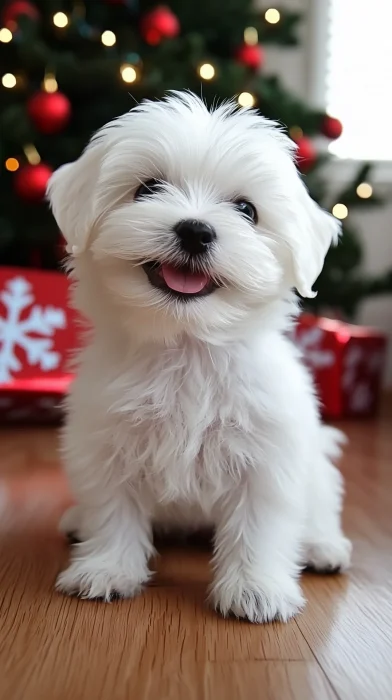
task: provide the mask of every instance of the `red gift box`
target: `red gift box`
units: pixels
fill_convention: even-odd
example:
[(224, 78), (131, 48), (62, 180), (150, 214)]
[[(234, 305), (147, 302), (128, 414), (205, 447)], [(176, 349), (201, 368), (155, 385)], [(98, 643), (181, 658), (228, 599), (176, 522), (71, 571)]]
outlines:
[(0, 420), (27, 420), (46, 421), (59, 419), (61, 399), (68, 390), (72, 377), (68, 369), (68, 362), (71, 351), (78, 345), (76, 313), (68, 306), (69, 283), (65, 275), (60, 273), (12, 268), (0, 268)]
[(304, 314), (299, 318), (294, 334), (294, 340), (303, 352), (304, 359), (312, 372), (321, 402), (323, 416), (329, 418), (374, 416), (379, 406), (383, 372), (386, 360), (387, 339), (384, 334), (371, 328), (358, 326), (335, 320)]

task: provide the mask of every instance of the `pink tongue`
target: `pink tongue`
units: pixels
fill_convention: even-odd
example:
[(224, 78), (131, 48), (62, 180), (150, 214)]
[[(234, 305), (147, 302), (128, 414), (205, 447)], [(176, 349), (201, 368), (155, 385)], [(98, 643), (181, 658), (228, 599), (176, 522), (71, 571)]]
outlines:
[(166, 264), (162, 264), (161, 271), (162, 275), (167, 286), (171, 289), (175, 291), (187, 294), (196, 294), (205, 288), (209, 281), (208, 276), (202, 273), (186, 273), (176, 268)]

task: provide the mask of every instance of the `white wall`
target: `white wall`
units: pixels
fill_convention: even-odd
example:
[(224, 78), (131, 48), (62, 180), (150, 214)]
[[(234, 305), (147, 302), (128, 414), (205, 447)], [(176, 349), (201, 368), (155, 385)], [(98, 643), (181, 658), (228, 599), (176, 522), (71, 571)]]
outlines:
[[(318, 3), (323, 3), (323, 0), (287, 0), (281, 5), (304, 13), (304, 21), (301, 26), (302, 46), (290, 48), (268, 47), (265, 71), (271, 73), (279, 73), (287, 87), (308, 101), (314, 94), (314, 72), (315, 30), (315, 19)], [(380, 193), (390, 200), (386, 206), (357, 210), (350, 217), (362, 240), (364, 247), (364, 273), (377, 274), (392, 267), (392, 163), (390, 168), (383, 168), (383, 173), (378, 177)], [(392, 295), (367, 300), (362, 306), (357, 322), (377, 327), (388, 333), (390, 339), (385, 384), (392, 388)], [(335, 172), (331, 180), (335, 183), (333, 189), (336, 189), (336, 180), (345, 180), (347, 169), (338, 162), (333, 168)], [(262, 10), (275, 5), (267, 0), (259, 0), (257, 4)]]
[[(363, 242), (365, 253), (365, 259), (364, 270), (370, 273), (378, 273), (392, 267), (392, 182), (388, 193), (391, 201), (385, 207), (374, 209), (373, 208), (353, 214), (352, 219), (356, 223)], [(375, 326), (385, 331), (389, 336), (389, 348), (385, 380), (386, 386), (392, 387), (392, 294), (366, 300), (361, 307), (358, 322), (368, 325)]]

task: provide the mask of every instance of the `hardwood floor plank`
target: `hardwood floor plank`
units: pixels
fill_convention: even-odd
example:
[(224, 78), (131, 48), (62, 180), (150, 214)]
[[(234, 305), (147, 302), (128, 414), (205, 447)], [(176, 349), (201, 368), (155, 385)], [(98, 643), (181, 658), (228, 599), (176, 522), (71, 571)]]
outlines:
[(336, 700), (336, 696), (321, 670), (316, 663), (294, 662), (289, 663), (280, 661), (258, 662), (247, 662), (249, 663), (221, 664), (208, 664), (205, 670), (205, 695), (199, 697), (217, 698), (222, 699), (234, 697), (239, 700), (262, 700), (266, 699), (271, 700), (311, 700), (315, 699)]
[[(122, 656), (113, 665), (107, 664), (106, 672), (102, 673), (102, 665), (93, 657), (87, 674), (65, 672), (67, 658), (60, 660), (49, 646), (39, 650), (29, 674), (25, 673), (19, 678), (16, 687), (6, 679), (6, 685), (2, 684), (0, 697), (16, 700), (67, 700), (71, 698), (93, 698), (97, 700), (122, 700), (129, 697), (139, 700), (150, 700), (155, 697), (161, 700), (202, 700), (209, 698), (216, 700), (297, 700), (337, 700), (337, 696), (317, 663), (300, 661), (290, 662), (281, 661), (211, 662), (198, 663), (191, 659), (185, 659), (174, 668), (153, 661), (148, 657), (137, 660), (133, 657), (125, 660)], [(85, 664), (90, 660), (86, 655), (82, 655), (78, 665)]]
[(347, 495), (344, 518), (347, 531), (354, 544), (352, 568), (346, 576), (322, 577), (304, 577), (304, 590), (309, 602), (303, 614), (297, 618), (297, 623), (318, 661), (330, 680), (341, 700), (389, 700), (392, 696), (392, 430), (392, 413), (389, 405), (378, 423), (356, 422), (345, 426), (350, 439), (342, 467), (347, 487)]
[(339, 582), (310, 581), (306, 587), (309, 602), (306, 611), (297, 621), (317, 660), (329, 679), (333, 687), (341, 700), (369, 700), (375, 696), (378, 700), (389, 700), (392, 696), (392, 603), (391, 580), (382, 584), (373, 584), (359, 575), (355, 580), (348, 580), (345, 585)]

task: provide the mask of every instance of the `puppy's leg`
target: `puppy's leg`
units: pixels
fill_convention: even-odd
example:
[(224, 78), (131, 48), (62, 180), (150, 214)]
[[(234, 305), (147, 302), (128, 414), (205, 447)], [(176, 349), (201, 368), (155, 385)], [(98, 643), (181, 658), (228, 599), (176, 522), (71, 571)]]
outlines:
[(250, 467), (233, 495), (228, 498), (223, 506), (217, 528), (213, 563), (215, 574), (211, 597), (216, 608), (224, 615), (230, 614), (259, 623), (277, 619), (286, 621), (299, 611), (304, 603), (298, 581), (300, 555), (299, 550), (302, 531), (301, 500), (301, 491), (298, 483), (275, 479), (272, 472), (267, 480)]
[(71, 512), (70, 516), (77, 515), (78, 535), (82, 541), (73, 548), (70, 566), (58, 576), (56, 587), (60, 591), (85, 598), (100, 598), (108, 601), (115, 597), (130, 597), (138, 593), (149, 577), (148, 559), (153, 552), (150, 523), (148, 515), (121, 479), (121, 470), (116, 468), (117, 457), (109, 458), (107, 444), (107, 433), (101, 439), (97, 435), (93, 447), (91, 439), (87, 445), (80, 438), (76, 445), (70, 431), (66, 446), (69, 478), (78, 504), (76, 510)]
[(349, 565), (352, 547), (351, 542), (344, 536), (341, 526), (341, 515), (343, 496), (343, 481), (340, 473), (331, 462), (340, 456), (340, 444), (345, 437), (336, 430), (321, 425), (321, 451), (314, 464), (310, 477), (308, 505), (308, 517), (304, 537), (304, 565), (322, 573), (335, 573), (347, 569)]
[(74, 546), (70, 566), (58, 576), (56, 589), (71, 595), (78, 595), (84, 598), (98, 598), (108, 601), (115, 597), (131, 597), (137, 594), (149, 578), (148, 559), (153, 550), (150, 537), (149, 525), (136, 505), (130, 499), (119, 493), (111, 493), (109, 501), (97, 500), (95, 504), (81, 504), (84, 522), (88, 522), (88, 528), (83, 535), (86, 539)]

